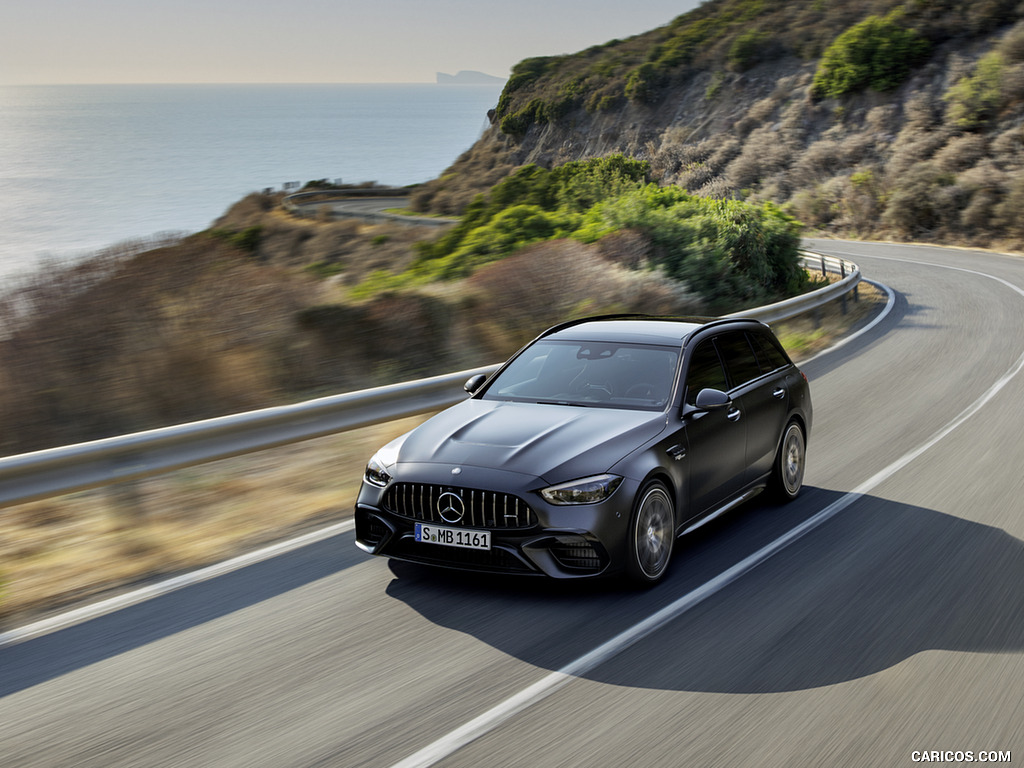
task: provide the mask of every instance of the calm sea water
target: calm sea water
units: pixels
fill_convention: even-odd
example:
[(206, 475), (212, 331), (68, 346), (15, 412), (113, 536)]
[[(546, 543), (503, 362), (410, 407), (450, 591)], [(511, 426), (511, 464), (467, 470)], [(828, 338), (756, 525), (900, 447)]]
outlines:
[(33, 268), (45, 257), (71, 258), (123, 241), (170, 231), (196, 231), (207, 227), (233, 203), (251, 191), (322, 178), (404, 185), (433, 179), (476, 140), (486, 125), (486, 111), (496, 104), (501, 86), (346, 85), (106, 85), (0, 87), (0, 278)]

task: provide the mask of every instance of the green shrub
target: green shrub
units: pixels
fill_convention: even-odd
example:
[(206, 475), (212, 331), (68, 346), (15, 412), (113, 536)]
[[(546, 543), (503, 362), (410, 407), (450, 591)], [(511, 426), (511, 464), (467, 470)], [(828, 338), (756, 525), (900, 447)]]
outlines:
[(649, 236), (654, 246), (654, 261), (668, 276), (685, 282), (716, 310), (744, 303), (795, 293), (802, 289), (806, 277), (798, 262), (801, 224), (772, 203), (757, 206), (738, 201), (713, 200), (692, 195), (676, 187), (660, 188), (652, 184), (644, 188), (604, 202), (588, 212), (576, 237), (587, 240), (623, 229), (635, 230)]
[(1002, 84), (1005, 67), (1005, 58), (1000, 51), (991, 51), (979, 60), (972, 75), (960, 78), (943, 97), (947, 104), (947, 116), (950, 122), (962, 130), (969, 130), (979, 127), (995, 116), (1002, 103)]
[(730, 68), (734, 71), (742, 72), (769, 58), (768, 54), (771, 48), (770, 34), (763, 30), (755, 28), (741, 33), (735, 38), (729, 49), (727, 60)]
[[(404, 289), (417, 282), (412, 274), (405, 273), (395, 274), (385, 270), (376, 270), (367, 275), (362, 281), (349, 289), (349, 296), (354, 300), (359, 301), (372, 299), (384, 294)], [(305, 321), (312, 326), (313, 319)]]
[(254, 255), (258, 249), (262, 233), (262, 226), (256, 225), (239, 231), (222, 229), (214, 229), (208, 230), (208, 234), (213, 237), (224, 241), (244, 252), (250, 255)]
[(898, 22), (901, 13), (895, 11), (884, 17), (871, 16), (842, 33), (825, 51), (813, 80), (812, 91), (816, 96), (836, 98), (868, 88), (880, 92), (894, 89), (905, 80), (912, 70), (929, 52), (930, 44), (916, 32), (902, 27)]
[(645, 62), (631, 72), (627, 79), (625, 89), (625, 95), (629, 100), (641, 103), (651, 103), (656, 102), (665, 79), (656, 65), (650, 62)]

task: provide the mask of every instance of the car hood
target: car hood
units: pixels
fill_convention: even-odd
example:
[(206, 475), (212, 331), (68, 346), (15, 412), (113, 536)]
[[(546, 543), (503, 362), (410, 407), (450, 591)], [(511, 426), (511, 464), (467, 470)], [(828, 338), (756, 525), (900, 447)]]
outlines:
[(655, 412), (469, 399), (435, 416), (408, 434), (399, 451), (398, 463), (435, 463), (448, 465), (494, 468), (538, 477), (551, 484), (606, 471), (630, 452), (657, 436), (666, 427), (665, 413)]

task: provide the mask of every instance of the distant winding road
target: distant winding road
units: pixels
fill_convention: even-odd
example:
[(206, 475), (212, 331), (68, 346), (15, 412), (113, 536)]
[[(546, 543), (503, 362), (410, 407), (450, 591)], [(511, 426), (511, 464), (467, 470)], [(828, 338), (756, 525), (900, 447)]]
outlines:
[(866, 276), (893, 288), (896, 298), (891, 314), (859, 339), (806, 363), (816, 409), (804, 493), (785, 508), (753, 503), (683, 541), (666, 583), (640, 594), (606, 584), (568, 584), (459, 576), (365, 557), (354, 548), (352, 532), (107, 616), (0, 650), (0, 765), (41, 767), (186, 766), (218, 767), (483, 766), (900, 766), (920, 750), (1007, 752), (1024, 762), (1024, 291), (1024, 258), (929, 247), (820, 241), (808, 246), (858, 262)]

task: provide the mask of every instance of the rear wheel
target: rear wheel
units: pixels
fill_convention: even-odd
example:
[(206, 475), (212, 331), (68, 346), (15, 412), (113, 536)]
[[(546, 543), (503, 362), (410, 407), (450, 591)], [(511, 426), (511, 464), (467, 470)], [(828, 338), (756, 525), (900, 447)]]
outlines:
[(778, 500), (787, 501), (794, 499), (801, 491), (806, 455), (805, 435), (800, 425), (795, 421), (789, 423), (783, 433), (773, 469), (770, 490)]
[(664, 484), (659, 481), (652, 481), (639, 494), (629, 531), (629, 558), (627, 566), (628, 575), (633, 582), (643, 585), (654, 585), (664, 576), (671, 558), (675, 536), (675, 513), (672, 498)]

